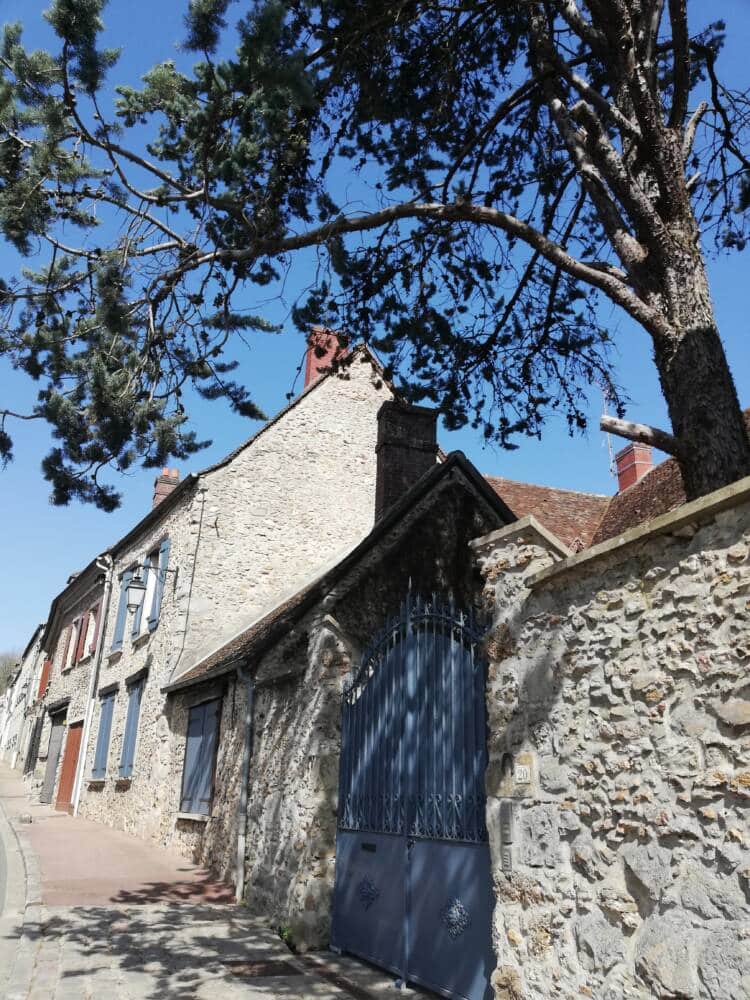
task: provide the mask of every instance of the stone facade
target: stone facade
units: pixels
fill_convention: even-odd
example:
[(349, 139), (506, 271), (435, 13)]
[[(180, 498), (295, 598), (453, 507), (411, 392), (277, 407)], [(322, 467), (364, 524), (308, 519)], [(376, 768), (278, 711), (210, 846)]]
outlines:
[(340, 745), (341, 694), (351, 671), (358, 667), (362, 653), (389, 616), (396, 613), (407, 592), (451, 594), (460, 608), (477, 602), (481, 594), (481, 581), (468, 544), (478, 526), (503, 523), (497, 512), (458, 478), (443, 483), (382, 537), (294, 626), (289, 634), (250, 665), (256, 686), (247, 821), (246, 902), (252, 911), (269, 917), (274, 924), (288, 928), (298, 948), (325, 947), (329, 941), (335, 857)]
[[(31, 789), (36, 793), (40, 790), (46, 771), (53, 714), (64, 713), (66, 726), (83, 721), (86, 715), (94, 656), (91, 646), (95, 628), (93, 620), (88, 624), (84, 654), (74, 665), (66, 666), (66, 655), (75, 640), (70, 634), (73, 624), (80, 616), (88, 614), (101, 602), (103, 594), (103, 573), (93, 565), (72, 581), (58, 599), (55, 612), (41, 639), (39, 659), (50, 661), (47, 687), (38, 697), (42, 669), (38, 669), (30, 695), (28, 730), (31, 739), (35, 724), (42, 730), (38, 736), (38, 750), (26, 775)], [(52, 802), (55, 802), (66, 742), (64, 739), (58, 759), (56, 776), (54, 781)]]
[[(166, 699), (161, 688), (231, 636), (294, 591), (317, 570), (333, 562), (368, 532), (374, 520), (377, 411), (391, 393), (364, 352), (356, 356), (345, 378), (328, 377), (315, 384), (245, 446), (186, 485), (176, 499), (163, 500), (153, 518), (113, 548), (113, 587), (105, 624), (104, 653), (96, 690), (116, 690), (105, 781), (85, 781), (79, 813), (182, 851), (186, 856), (208, 862), (225, 878), (233, 875), (237, 825), (236, 769), (243, 738), (244, 690), (233, 682), (224, 688), (215, 802), (209, 822), (178, 818), (189, 698)], [(121, 574), (141, 562), (167, 537), (170, 542), (168, 572), (157, 627), (136, 637), (131, 634), (132, 615), (128, 614), (122, 648), (112, 652)], [(128, 704), (128, 679), (145, 674), (133, 773), (129, 781), (119, 781), (118, 772)], [(96, 700), (84, 774), (91, 776), (101, 709), (100, 699)]]
[[(489, 721), (488, 813), (496, 903), (493, 932), (498, 964), (492, 980), (498, 1000), (590, 996), (609, 1000), (674, 997), (737, 1000), (750, 996), (750, 830), (748, 823), (750, 793), (750, 481), (744, 481), (582, 555), (571, 557), (530, 518), (478, 540), (474, 545), (485, 580), (485, 599), (495, 618), (487, 643), (489, 666), (487, 697)], [(501, 829), (500, 814), (510, 801), (514, 812), (512, 830)]]
[(39, 675), (43, 653), (41, 649), (41, 637), (44, 625), (40, 625), (32, 637), (20, 660), (18, 670), (5, 693), (5, 717), (0, 711), (0, 759), (8, 761), (12, 767), (16, 767), (19, 758), (23, 759), (28, 739), (29, 723), (29, 707), (36, 697)]

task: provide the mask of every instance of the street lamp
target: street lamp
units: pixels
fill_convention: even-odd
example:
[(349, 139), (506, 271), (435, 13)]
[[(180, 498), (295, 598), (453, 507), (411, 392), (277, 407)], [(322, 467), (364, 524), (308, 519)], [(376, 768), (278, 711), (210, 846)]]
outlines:
[(146, 590), (146, 585), (142, 579), (139, 570), (134, 573), (129, 582), (126, 589), (126, 604), (129, 612), (135, 612), (140, 606), (143, 600)]

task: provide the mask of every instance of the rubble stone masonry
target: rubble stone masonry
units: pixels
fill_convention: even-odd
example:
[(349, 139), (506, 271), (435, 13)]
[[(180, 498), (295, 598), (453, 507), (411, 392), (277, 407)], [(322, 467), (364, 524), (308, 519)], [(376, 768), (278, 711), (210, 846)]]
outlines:
[[(498, 965), (492, 980), (498, 1000), (545, 1000), (586, 996), (610, 1000), (670, 997), (745, 1000), (750, 994), (750, 557), (750, 480), (745, 480), (573, 558), (529, 518), (473, 542), (485, 578), (485, 598), (495, 620), (487, 642), (489, 734), (488, 813), (496, 904), (493, 933)], [(500, 824), (505, 817), (512, 802), (513, 825)]]

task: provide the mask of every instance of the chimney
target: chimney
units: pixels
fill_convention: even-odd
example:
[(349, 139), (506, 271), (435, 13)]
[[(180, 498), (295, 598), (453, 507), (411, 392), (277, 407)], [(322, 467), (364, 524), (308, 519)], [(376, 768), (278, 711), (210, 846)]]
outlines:
[(179, 483), (179, 474), (177, 469), (173, 469), (163, 468), (161, 473), (156, 479), (154, 485), (154, 492), (153, 496), (152, 509), (156, 507), (168, 496), (172, 493)]
[(339, 335), (321, 326), (314, 326), (307, 339), (308, 347), (306, 356), (304, 388), (305, 389), (323, 375), (337, 357), (343, 356), (346, 352)]
[(385, 401), (378, 412), (378, 422), (375, 521), (379, 520), (420, 478), (436, 464), (438, 447), (436, 433), (437, 411), (426, 407), (409, 406), (396, 401)]
[(653, 460), (652, 449), (650, 445), (632, 442), (616, 453), (615, 458), (618, 480), (618, 489), (620, 493), (643, 478), (653, 467)]

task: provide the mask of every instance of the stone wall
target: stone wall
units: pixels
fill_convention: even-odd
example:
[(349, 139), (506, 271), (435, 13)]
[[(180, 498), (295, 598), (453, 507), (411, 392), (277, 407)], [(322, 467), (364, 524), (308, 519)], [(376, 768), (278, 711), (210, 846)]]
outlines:
[[(750, 996), (750, 861), (748, 817), (750, 793), (750, 481), (743, 482), (570, 559), (530, 518), (478, 540), (474, 546), (485, 578), (485, 599), (495, 618), (487, 643), (489, 732), (488, 813), (496, 904), (493, 934), (498, 963), (493, 979), (496, 997), (530, 1000), (585, 996), (618, 1000), (622, 998), (671, 997), (737, 1000)], [(514, 820), (510, 835), (500, 827), (502, 803), (513, 802)]]

